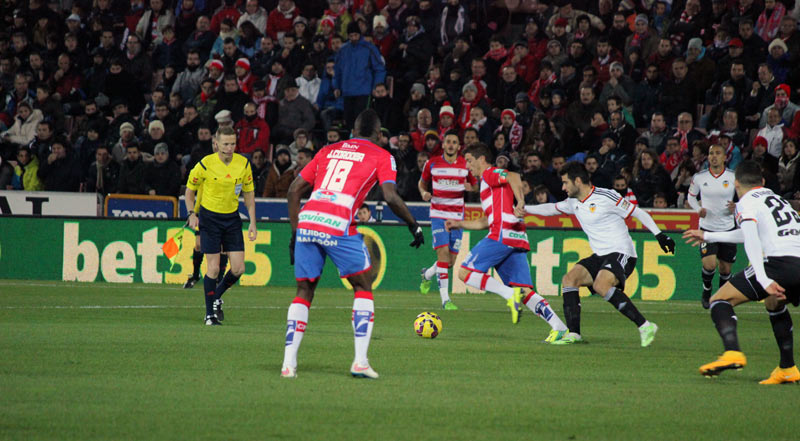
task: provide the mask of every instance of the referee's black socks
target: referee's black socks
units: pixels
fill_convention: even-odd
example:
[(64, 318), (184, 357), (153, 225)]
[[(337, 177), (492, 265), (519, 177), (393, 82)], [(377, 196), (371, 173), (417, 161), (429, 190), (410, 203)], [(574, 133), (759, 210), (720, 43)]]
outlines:
[(778, 345), (780, 353), (780, 368), (788, 368), (795, 365), (793, 354), (793, 334), (792, 329), (793, 323), (787, 307), (785, 305), (780, 311), (768, 311), (776, 341)]
[(204, 255), (201, 251), (194, 250), (192, 258), (193, 262), (193, 270), (192, 277), (198, 280), (199, 276), (200, 269)]
[(733, 308), (729, 302), (723, 300), (719, 300), (711, 303), (710, 307), (711, 317), (714, 322), (718, 332), (723, 341), (725, 351), (740, 351), (740, 347), (738, 342), (737, 327), (737, 320)]
[(216, 286), (214, 300), (220, 299), (224, 292), (232, 286), (238, 281), (241, 276), (237, 276), (232, 273), (232, 271), (228, 271), (223, 277), (221, 282)]
[(617, 310), (632, 321), (639, 327), (643, 325), (646, 321), (643, 315), (641, 314), (627, 295), (616, 287), (613, 287), (605, 294), (604, 299), (614, 306)]
[(206, 274), (203, 279), (204, 283), (204, 293), (206, 309), (206, 316), (214, 316), (213, 305), (215, 297), (216, 280), (208, 277)]
[(564, 315), (566, 323), (566, 325), (570, 332), (580, 334), (580, 319), (581, 307), (579, 295), (579, 288), (575, 287), (564, 287), (562, 290)]

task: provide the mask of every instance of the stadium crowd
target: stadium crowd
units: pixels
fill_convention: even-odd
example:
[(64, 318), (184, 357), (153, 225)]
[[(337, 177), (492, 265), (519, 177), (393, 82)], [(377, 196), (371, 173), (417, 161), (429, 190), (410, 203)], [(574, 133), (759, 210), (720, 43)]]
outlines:
[(237, 151), (251, 159), (257, 196), (285, 197), (290, 182), (323, 145), (348, 137), (355, 117), (363, 108), (375, 108), (383, 123), (382, 145), (397, 159), (399, 191), (406, 201), (421, 201), (417, 186), (425, 160), (441, 153), (441, 142), (446, 132), (456, 129), (464, 146), (482, 141), (496, 154), (495, 165), (523, 173), (527, 203), (551, 202), (565, 198), (557, 172), (568, 160), (584, 161), (595, 185), (614, 189), (643, 207), (683, 207), (692, 175), (705, 167), (709, 144), (724, 145), (729, 169), (745, 159), (754, 159), (764, 166), (767, 186), (795, 203), (800, 202), (800, 170), (797, 166), (800, 127), (800, 35), (797, 24), (800, 8), (793, 0), (543, 0), (537, 1), (389, 0), (0, 0), (0, 105), (0, 189), (177, 195), (196, 161), (212, 152), (212, 135), (219, 126), (232, 126), (238, 134)]

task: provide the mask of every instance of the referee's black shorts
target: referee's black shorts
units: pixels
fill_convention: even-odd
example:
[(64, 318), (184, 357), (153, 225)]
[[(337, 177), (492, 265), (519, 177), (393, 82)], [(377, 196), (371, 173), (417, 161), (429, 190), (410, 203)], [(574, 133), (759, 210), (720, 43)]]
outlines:
[[(764, 264), (765, 271), (768, 277), (776, 282), (785, 289), (785, 293), (787, 300), (797, 307), (800, 302), (800, 257), (790, 256), (781, 256), (777, 257), (769, 257), (765, 259)], [(756, 279), (755, 273), (751, 265), (732, 276), (730, 282), (735, 288), (741, 292), (749, 299), (753, 301), (759, 301), (764, 299), (769, 296), (764, 289)]]
[[(602, 256), (594, 254), (576, 263), (586, 268), (593, 280), (596, 278), (600, 270), (607, 270), (614, 274), (618, 282), (617, 286), (620, 290), (624, 290), (626, 280), (634, 270), (637, 261), (636, 257), (630, 256), (620, 253), (612, 253)], [(603, 295), (606, 293), (598, 293)]]
[(244, 251), (244, 242), (242, 228), (242, 221), (238, 212), (224, 214), (213, 212), (204, 208), (200, 211), (199, 228), (202, 235), (201, 248), (201, 252), (205, 254), (216, 254), (221, 252), (221, 246), (227, 252)]

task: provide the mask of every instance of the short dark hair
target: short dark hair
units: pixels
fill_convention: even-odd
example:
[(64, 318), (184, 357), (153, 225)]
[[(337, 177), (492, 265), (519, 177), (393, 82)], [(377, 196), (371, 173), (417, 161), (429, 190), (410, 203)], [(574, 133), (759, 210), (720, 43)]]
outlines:
[(748, 187), (752, 187), (762, 185), (763, 176), (761, 166), (756, 162), (751, 160), (740, 162), (735, 171), (735, 178), (740, 184)]
[(368, 109), (361, 112), (357, 117), (354, 124), (353, 134), (359, 137), (370, 138), (378, 136), (380, 134), (381, 122), (377, 112), (371, 109)]
[(298, 150), (298, 154), (302, 153), (312, 158), (314, 157), (314, 153), (311, 149), (307, 148), (302, 148)]
[(590, 180), (588, 172), (585, 167), (585, 165), (579, 162), (575, 161), (570, 161), (562, 167), (559, 173), (560, 176), (567, 176), (569, 180), (574, 182), (576, 179), (580, 178), (583, 184), (589, 184)]
[(468, 154), (472, 155), (476, 159), (484, 157), (486, 162), (491, 164), (494, 160), (494, 156), (486, 144), (482, 143), (476, 143), (466, 147), (468, 148), (464, 151), (464, 155)]
[(442, 138), (443, 141), (447, 136), (451, 135), (454, 135), (460, 139), (458, 131), (453, 129), (446, 131), (446, 132)]

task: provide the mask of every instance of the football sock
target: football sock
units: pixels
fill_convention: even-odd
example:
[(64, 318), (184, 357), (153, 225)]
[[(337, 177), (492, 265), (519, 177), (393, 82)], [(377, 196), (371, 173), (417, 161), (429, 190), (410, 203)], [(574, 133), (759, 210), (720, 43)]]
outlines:
[[(715, 270), (706, 270), (704, 267), (702, 270), (702, 275), (703, 295), (709, 296), (712, 290), (712, 283), (715, 272)], [(722, 282), (720, 279), (720, 285)]]
[(374, 305), (372, 293), (368, 291), (356, 291), (354, 295), (352, 318), (354, 332), (355, 348), (355, 361), (362, 366), (368, 365), (368, 359), (367, 355), (373, 327), (374, 323)]
[(639, 327), (645, 324), (646, 320), (634, 305), (630, 298), (616, 287), (613, 287), (605, 294), (604, 299), (614, 306), (617, 310), (632, 321)]
[(283, 367), (289, 367), (296, 368), (297, 364), (297, 355), (308, 321), (310, 302), (296, 296), (288, 309), (287, 318), (287, 326)]
[(203, 279), (204, 283), (204, 293), (206, 308), (206, 315), (210, 316), (214, 315), (213, 308), (213, 303), (215, 296), (216, 280), (210, 278), (206, 275)]
[(531, 292), (524, 298), (523, 303), (538, 316), (547, 322), (553, 330), (560, 331), (566, 331), (567, 327), (553, 310), (545, 298), (531, 290)]
[(499, 295), (508, 301), (514, 294), (514, 289), (504, 285), (496, 279), (493, 278), (487, 274), (474, 271), (471, 271), (465, 281), (466, 285), (485, 291), (491, 292)]
[(780, 353), (780, 368), (788, 368), (795, 365), (793, 354), (793, 325), (791, 317), (786, 306), (779, 311), (768, 311), (776, 341), (778, 345)]
[(424, 274), (424, 278), (427, 280), (431, 280), (436, 274), (437, 269), (438, 261), (437, 261), (430, 267), (425, 270)]
[(214, 300), (220, 299), (225, 292), (239, 280), (240, 276), (236, 276), (229, 270), (224, 276), (221, 281), (216, 287), (215, 293)]
[(228, 256), (224, 253), (220, 253), (219, 264), (219, 273), (217, 274), (225, 274), (225, 271), (227, 267), (228, 260)]
[(442, 303), (450, 300), (449, 293), (449, 278), (448, 274), (449, 264), (446, 262), (437, 262), (436, 267), (436, 272), (438, 276), (439, 291)]
[(563, 307), (566, 321), (566, 325), (570, 331), (577, 334), (580, 334), (580, 319), (581, 307), (579, 293), (579, 289), (576, 287), (562, 287)]
[(728, 301), (719, 300), (711, 303), (710, 307), (711, 317), (723, 341), (725, 351), (740, 351), (737, 333), (737, 318), (734, 313), (733, 308)]
[(192, 278), (199, 278), (200, 269), (204, 255), (201, 251), (193, 251), (193, 257), (192, 255), (193, 265), (193, 269)]
[(719, 288), (723, 288), (721, 287), (730, 280), (731, 275), (730, 273), (726, 274), (719, 273)]

